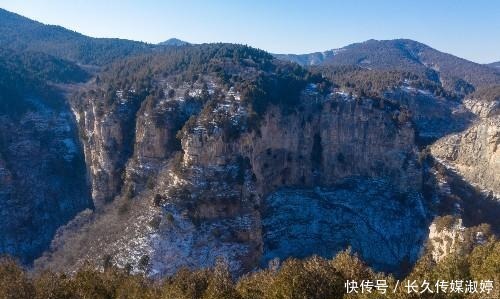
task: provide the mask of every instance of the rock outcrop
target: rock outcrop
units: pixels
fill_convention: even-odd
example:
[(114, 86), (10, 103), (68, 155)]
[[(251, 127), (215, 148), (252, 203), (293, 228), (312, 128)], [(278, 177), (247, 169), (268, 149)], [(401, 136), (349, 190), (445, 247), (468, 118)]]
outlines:
[(121, 175), (125, 167), (126, 162), (131, 155), (133, 148), (135, 125), (135, 114), (138, 108), (139, 103), (132, 101), (124, 101), (110, 107), (106, 106), (102, 103), (102, 99), (92, 98), (84, 99), (80, 102), (72, 102), (72, 109), (78, 125), (84, 148), (86, 162), (92, 186), (92, 197), (96, 207), (102, 207), (106, 202), (110, 202), (119, 191), (121, 187), (122, 181)]
[(357, 175), (371, 177), (390, 177), (401, 190), (419, 190), (421, 182), (421, 173), (416, 162), (417, 149), (414, 143), (414, 132), (409, 119), (396, 117), (404, 112), (394, 110), (379, 109), (376, 102), (369, 99), (358, 100), (341, 96), (332, 95), (322, 100), (307, 98), (301, 112), (288, 115), (276, 109), (268, 110), (257, 131), (244, 135), (232, 142), (225, 142), (221, 134), (208, 134), (201, 128), (182, 138), (185, 166), (218, 166), (226, 164), (229, 157), (241, 156), (248, 159), (255, 177), (257, 188), (261, 194), (266, 194), (282, 186), (301, 186), (330, 185), (340, 178)]
[(417, 133), (417, 142), (422, 145), (428, 145), (445, 136), (451, 134), (461, 132), (468, 128), (473, 122), (477, 118), (475, 114), (468, 109), (458, 101), (436, 96), (429, 91), (415, 88), (407, 84), (405, 84), (398, 89), (385, 93), (386, 97), (395, 101), (401, 105), (406, 106), (411, 113), (412, 119), (415, 125)]

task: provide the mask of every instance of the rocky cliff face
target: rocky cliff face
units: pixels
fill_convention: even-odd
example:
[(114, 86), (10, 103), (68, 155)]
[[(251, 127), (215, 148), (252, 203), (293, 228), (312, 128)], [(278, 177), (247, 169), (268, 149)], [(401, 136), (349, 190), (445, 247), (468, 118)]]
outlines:
[[(410, 193), (418, 193), (421, 187), (421, 169), (416, 160), (416, 149), (413, 141), (415, 132), (402, 111), (379, 108), (373, 100), (359, 100), (339, 95), (319, 97), (310, 86), (303, 99), (302, 111), (288, 115), (275, 108), (268, 110), (257, 131), (245, 134), (230, 142), (226, 141), (216, 128), (212, 133), (200, 121), (191, 134), (184, 135), (182, 142), (184, 152), (183, 165), (187, 169), (197, 168), (207, 180), (213, 179), (208, 169), (222, 169), (226, 172), (234, 167), (244, 172), (241, 190), (234, 190), (234, 200), (227, 199), (234, 204), (236, 199), (238, 208), (244, 211), (253, 205), (258, 213), (250, 223), (255, 223), (254, 231), (277, 230), (284, 222), (275, 219), (295, 219), (294, 215), (297, 211), (289, 210), (284, 203), (283, 212), (277, 210), (274, 193), (278, 188), (297, 186), (312, 188), (316, 186), (333, 186), (344, 178), (358, 176), (373, 178), (384, 178), (390, 180), (395, 191), (404, 193), (403, 197)], [(256, 259), (252, 264), (265, 261), (271, 256), (286, 258), (286, 254), (271, 251), (269, 243), (291, 242), (294, 236), (273, 235), (283, 240), (273, 240), (270, 233), (265, 238), (257, 233), (258, 239), (254, 241), (260, 250), (249, 253)], [(204, 215), (205, 206), (214, 200), (205, 194), (210, 190), (198, 191), (196, 187), (195, 195), (195, 216), (204, 220), (224, 216), (223, 209), (216, 215)], [(305, 209), (314, 209), (310, 197), (299, 193), (287, 199), (295, 198), (303, 204)], [(411, 248), (403, 254), (411, 261), (415, 259), (419, 247), (406, 244)], [(414, 228), (419, 231), (425, 230), (425, 215), (420, 215), (421, 226)], [(364, 207), (364, 200), (352, 195), (352, 202)], [(226, 187), (222, 186), (219, 192), (214, 192), (216, 198), (228, 193)], [(402, 255), (387, 263), (393, 266), (403, 261)], [(329, 246), (330, 254), (342, 248), (341, 244)], [(334, 232), (330, 237), (341, 239), (346, 232)], [(302, 256), (310, 253), (297, 248), (293, 255)], [(363, 228), (355, 227), (352, 234), (364, 234)], [(326, 213), (335, 212), (326, 210), (319, 213), (328, 219)], [(267, 227), (263, 222), (262, 212), (267, 216)], [(238, 215), (227, 215), (232, 218), (242, 217), (246, 214)], [(367, 200), (376, 200), (376, 196), (368, 196)], [(325, 235), (317, 237), (324, 240), (329, 238)], [(276, 214), (268, 210), (273, 206)], [(209, 197), (200, 203), (199, 198)], [(423, 241), (415, 234), (418, 243)], [(307, 221), (314, 221), (311, 214)], [(417, 199), (418, 205), (422, 206), (422, 201)], [(235, 102), (224, 105), (239, 105)], [(247, 162), (239, 162), (235, 157)], [(193, 178), (184, 178), (191, 182)]]
[(85, 171), (85, 165), (75, 124), (71, 115), (62, 107), (57, 108), (47, 105), (43, 99), (35, 97), (24, 98), (31, 109), (19, 114), (0, 114), (0, 252), (10, 254), (20, 258), (22, 262), (29, 264), (48, 247), (57, 229), (73, 218), (78, 212), (92, 205), (88, 190)]
[[(135, 192), (136, 183), (144, 187), (145, 181), (172, 153), (180, 148), (176, 137), (176, 133), (191, 114), (200, 109), (200, 104), (195, 102), (158, 100), (150, 98), (146, 99), (132, 90), (119, 90), (111, 94), (78, 98), (72, 102), (72, 109), (78, 123), (84, 146), (86, 160), (92, 184), (92, 196), (96, 206), (101, 207), (113, 200), (115, 196), (124, 191), (126, 182), (134, 184), (126, 186), (128, 191), (132, 196)], [(114, 104), (106, 105), (102, 96), (115, 98)], [(184, 92), (182, 88), (177, 93)]]
[(111, 201), (116, 193), (120, 190), (122, 181), (121, 175), (125, 167), (125, 164), (132, 153), (134, 133), (134, 124), (135, 114), (138, 108), (138, 104), (132, 101), (128, 102), (124, 101), (112, 107), (105, 107), (103, 103), (102, 99), (93, 98), (89, 98), (73, 104), (72, 109), (78, 124), (84, 147), (85, 157), (92, 185), (92, 197), (96, 206), (100, 207), (105, 203)]
[(434, 260), (439, 262), (451, 254), (455, 254), (462, 255), (470, 253), (475, 246), (485, 244), (492, 235), (490, 228), (486, 225), (467, 227), (463, 225), (462, 219), (448, 215), (443, 217), (437, 217), (430, 227), (428, 247), (431, 255)]
[[(343, 87), (327, 80), (327, 75), (275, 60), (267, 53), (243, 46), (216, 44), (163, 49), (151, 54), (134, 57), (109, 66), (91, 82), (81, 86), (67, 106), (62, 98), (57, 107), (40, 98), (28, 97), (19, 114), (9, 114), (13, 100), (2, 102), (0, 114), (0, 251), (20, 256), (27, 264), (44, 251), (55, 234), (50, 250), (34, 263), (36, 267), (71, 272), (88, 261), (99, 267), (113, 263), (121, 267), (156, 276), (171, 274), (183, 266), (194, 268), (211, 266), (220, 258), (227, 260), (233, 273), (240, 274), (265, 265), (272, 260), (319, 254), (328, 257), (349, 246), (377, 269), (402, 275), (419, 256), (429, 235), (429, 226), (436, 215), (452, 215), (470, 227), (486, 221), (499, 232), (498, 205), (498, 167), (498, 100), (468, 99), (462, 102), (440, 89), (438, 77), (430, 84), (404, 72), (390, 73), (378, 82), (381, 72), (359, 77), (361, 89), (355, 89), (351, 81)], [(440, 259), (465, 239), (461, 224), (440, 231), (435, 220), (430, 230), (435, 260)], [(362, 88), (373, 84), (382, 91), (366, 94)], [(470, 92), (468, 84), (459, 92)], [(488, 192), (478, 192), (473, 184)]]
[(396, 185), (403, 189), (419, 190), (421, 177), (416, 160), (417, 149), (414, 144), (414, 132), (409, 121), (404, 115), (404, 111), (390, 111), (377, 107), (378, 103), (369, 99), (361, 100), (335, 95), (323, 99), (306, 97), (301, 112), (285, 115), (277, 109), (271, 109), (265, 116), (258, 130), (244, 135), (232, 142), (225, 142), (220, 134), (207, 134), (205, 127), (199, 127), (191, 134), (182, 139), (185, 166), (219, 166), (227, 164), (227, 158), (241, 156), (249, 160), (256, 182), (257, 188), (261, 194), (266, 194), (280, 186), (297, 186), (330, 185), (340, 178), (356, 175), (372, 177), (390, 177)]
[[(194, 99), (188, 101), (182, 96), (144, 101), (136, 114), (133, 152), (127, 162), (119, 163), (126, 167), (120, 183), (121, 190), (113, 193), (117, 198), (104, 213), (91, 216), (83, 228), (63, 230), (51, 253), (38, 261), (38, 266), (77, 267), (84, 259), (92, 259), (98, 266), (106, 257), (122, 267), (129, 265), (136, 271), (148, 271), (154, 275), (166, 275), (183, 266), (196, 267), (213, 265), (218, 257), (226, 259), (235, 273), (242, 273), (276, 258), (311, 255), (308, 246), (326, 240), (318, 253), (329, 256), (349, 245), (380, 269), (399, 271), (402, 264), (414, 262), (424, 241), (430, 217), (427, 204), (420, 194), (422, 186), (422, 168), (418, 161), (413, 129), (408, 112), (391, 104), (369, 99), (359, 99), (336, 93), (321, 95), (312, 84), (302, 92), (300, 104), (294, 112), (286, 112), (277, 106), (271, 106), (256, 125), (252, 125), (247, 108), (234, 88), (220, 90), (217, 84), (207, 79), (208, 93), (220, 93), (224, 99), (201, 108), (201, 92), (196, 85), (186, 88), (186, 84), (175, 90), (175, 95), (192, 93)], [(118, 156), (124, 132), (113, 112), (105, 113), (117, 121), (95, 121), (95, 115), (85, 111), (76, 114), (88, 140), (86, 155), (95, 181), (100, 183), (99, 172), (113, 173), (117, 159), (107, 160), (106, 155)], [(308, 226), (319, 222), (323, 225), (299, 246), (279, 249), (297, 237), (304, 237)], [(287, 234), (281, 233), (284, 223), (296, 223), (298, 229)], [(334, 215), (348, 211), (353, 218), (349, 225)], [(191, 119), (179, 133), (180, 144), (176, 144), (174, 134), (191, 114)], [(96, 184), (95, 196), (111, 190), (107, 185)], [(98, 146), (106, 142), (100, 139), (118, 140), (115, 147)], [(405, 217), (394, 217), (394, 210), (408, 211)], [(377, 210), (378, 203), (385, 200), (387, 209)], [(377, 252), (366, 247), (367, 242), (377, 245)], [(227, 120), (236, 128), (236, 132), (227, 129)], [(102, 129), (113, 124), (119, 129)], [(68, 255), (80, 257), (76, 263)], [(128, 104), (124, 100), (120, 107), (126, 108)], [(96, 100), (88, 99), (91, 108)], [(336, 208), (321, 210), (324, 205)], [(369, 202), (374, 210), (366, 209)], [(300, 215), (304, 208), (310, 212)]]
[[(299, 77), (301, 69), (271, 60), (260, 63), (255, 57), (243, 58), (230, 52), (229, 58), (224, 56), (202, 62), (200, 71), (173, 70), (171, 74), (163, 69), (157, 72), (140, 69), (151, 60), (130, 62), (151, 81), (147, 88), (138, 88), (136, 83), (111, 76), (103, 83), (90, 84), (71, 104), (84, 146), (96, 211), (85, 211), (58, 232), (50, 251), (36, 262), (37, 267), (71, 272), (88, 260), (100, 267), (111, 262), (122, 267), (156, 276), (171, 274), (183, 266), (194, 268), (212, 266), (219, 257), (227, 261), (233, 273), (240, 274), (265, 265), (271, 260), (320, 254), (328, 257), (349, 246), (377, 269), (400, 274), (405, 273), (422, 251), (429, 235), (429, 228), (435, 216), (450, 214), (463, 219), (465, 225), (477, 225), (477, 221), (489, 222), (499, 227), (489, 211), (498, 211), (488, 198), (478, 194), (468, 181), (469, 177), (452, 172), (433, 146), (428, 157), (424, 146), (474, 128), (486, 114), (490, 120), (492, 108), (476, 108), (418, 89), (407, 79), (380, 98), (347, 94), (310, 74)], [(473, 155), (482, 162), (496, 153), (481, 140)], [(218, 56), (230, 50), (219, 45), (214, 47)], [(496, 166), (492, 164), (477, 170), (485, 179), (486, 170)], [(3, 171), (3, 181), (9, 181), (9, 173)], [(296, 95), (288, 91), (301, 86)], [(119, 84), (120, 88), (111, 89), (111, 83)], [(436, 243), (436, 252), (445, 245)], [(179, 56), (183, 62), (189, 53)], [(471, 181), (479, 176), (471, 174)]]

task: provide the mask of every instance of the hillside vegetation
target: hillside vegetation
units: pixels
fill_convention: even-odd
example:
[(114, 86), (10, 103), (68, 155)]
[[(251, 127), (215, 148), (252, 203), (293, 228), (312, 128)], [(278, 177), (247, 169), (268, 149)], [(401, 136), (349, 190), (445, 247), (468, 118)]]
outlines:
[(352, 44), (340, 49), (318, 53), (305, 54), (296, 56), (290, 55), (276, 55), (281, 59), (300, 63), (306, 65), (333, 66), (357, 66), (369, 70), (379, 70), (409, 72), (432, 81), (440, 85), (449, 92), (453, 92), (463, 95), (473, 92), (477, 88), (500, 84), (500, 74), (498, 69), (479, 64), (445, 53), (441, 52), (421, 43), (406, 39), (396, 39), (394, 40), (369, 40), (364, 42)]
[[(118, 269), (113, 266), (112, 260), (103, 260), (104, 271), (98, 271), (90, 267), (84, 268), (71, 275), (48, 272), (29, 274), (17, 265), (13, 260), (6, 258), (0, 260), (0, 298), (11, 299), (37, 298), (44, 299), (82, 298), (149, 298), (223, 299), (294, 298), (321, 299), (344, 298), (498, 298), (499, 290), (497, 284), (487, 293), (480, 285), (486, 281), (498, 281), (500, 273), (500, 243), (493, 238), (463, 254), (452, 254), (436, 264), (429, 255), (424, 255), (417, 263), (412, 272), (403, 279), (376, 272), (365, 265), (362, 260), (348, 250), (341, 252), (332, 259), (313, 257), (303, 260), (289, 259), (281, 263), (274, 261), (270, 263), (269, 268), (248, 274), (234, 281), (224, 262), (220, 261), (214, 268), (195, 270), (182, 269), (172, 276), (159, 280), (150, 279), (142, 275), (132, 274), (126, 269)], [(348, 294), (345, 286), (346, 280), (355, 281), (360, 285), (364, 281), (386, 280), (387, 286), (386, 293), (382, 294), (374, 287), (371, 291), (362, 293), (360, 288)], [(446, 292), (435, 293), (435, 285), (440, 281), (450, 282), (457, 280), (465, 281), (461, 292), (452, 292), (450, 287), (445, 288)], [(476, 293), (465, 292), (467, 280), (477, 282)], [(407, 285), (417, 281), (417, 291), (409, 293)], [(426, 281), (432, 291), (422, 291)], [(147, 261), (143, 264), (147, 269)]]
[(49, 54), (61, 58), (78, 62), (84, 64), (104, 65), (112, 61), (129, 55), (136, 54), (151, 50), (154, 46), (139, 42), (120, 39), (102, 38), (92, 38), (59, 26), (50, 25), (46, 25), (7, 11), (0, 8), (0, 43), (3, 47), (18, 51), (34, 51)]
[[(89, 74), (72, 62), (60, 59), (47, 54), (36, 52), (15, 52), (8, 49), (0, 48), (0, 112), (10, 113), (15, 112), (19, 112), (28, 108), (24, 97), (35, 94), (44, 98), (52, 98), (57, 97), (56, 93), (53, 87), (53, 83), (70, 83), (83, 82), (89, 78)], [(53, 105), (55, 100), (51, 100)]]

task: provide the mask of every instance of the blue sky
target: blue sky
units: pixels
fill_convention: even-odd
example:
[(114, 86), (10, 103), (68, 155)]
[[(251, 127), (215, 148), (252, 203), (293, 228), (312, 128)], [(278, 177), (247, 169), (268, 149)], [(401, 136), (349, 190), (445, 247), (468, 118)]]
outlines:
[(125, 0), (76, 0), (70, 1), (56, 0), (36, 1), (0, 0), (0, 7), (40, 21), (44, 23), (55, 24), (95, 37), (118, 37), (155, 43), (174, 37), (195, 43), (223, 41), (246, 44), (276, 53), (307, 53), (341, 47), (351, 43), (363, 41), (371, 38), (378, 39), (408, 38), (423, 42), (435, 48), (476, 62), (485, 63), (500, 60), (500, 1), (477, 0), (471, 1), (454, 0), (384, 1), (368, 1), (274, 0), (233, 1), (211, 0), (158, 1), (148, 0), (137, 1)]

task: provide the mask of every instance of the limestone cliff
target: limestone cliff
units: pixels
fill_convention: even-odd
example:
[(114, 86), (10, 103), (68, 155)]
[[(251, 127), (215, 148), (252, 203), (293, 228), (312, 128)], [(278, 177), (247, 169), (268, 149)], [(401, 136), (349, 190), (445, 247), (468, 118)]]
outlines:
[(135, 113), (138, 108), (138, 104), (133, 101), (124, 101), (116, 105), (109, 107), (104, 106), (100, 99), (90, 97), (87, 99), (78, 99), (81, 101), (73, 101), (72, 108), (74, 114), (80, 131), (80, 135), (83, 141), (86, 162), (92, 186), (92, 197), (95, 204), (98, 208), (106, 202), (110, 202), (116, 193), (120, 190), (122, 181), (121, 174), (132, 151), (134, 134), (134, 121)]
[[(129, 265), (136, 271), (147, 271), (154, 276), (172, 273), (182, 266), (199, 267), (213, 265), (217, 258), (226, 258), (235, 274), (250, 270), (276, 257), (303, 256), (313, 253), (306, 248), (317, 240), (328, 240), (319, 253), (329, 256), (349, 245), (379, 269), (399, 271), (402, 264), (410, 264), (415, 261), (424, 242), (430, 217), (426, 201), (421, 197), (422, 173), (414, 140), (415, 134), (408, 112), (392, 104), (366, 98), (357, 98), (335, 93), (321, 95), (312, 84), (302, 91), (300, 103), (292, 113), (272, 104), (257, 123), (252, 126), (247, 107), (239, 98), (239, 91), (232, 88), (226, 89), (209, 80), (207, 93), (219, 93), (223, 97), (215, 104), (207, 104), (201, 109), (202, 100), (196, 84), (187, 90), (175, 89), (175, 94), (192, 93), (196, 100), (186, 101), (183, 96), (145, 101), (139, 109), (135, 121), (134, 147), (122, 176), (122, 191), (113, 193), (119, 197), (102, 213), (91, 217), (78, 229), (70, 228), (63, 230), (51, 253), (37, 262), (39, 267), (74, 268), (89, 258), (99, 266), (106, 257), (123, 268)], [(286, 220), (297, 225), (297, 233), (303, 238), (309, 229), (299, 227), (301, 223), (311, 227), (322, 218), (325, 226), (310, 236), (311, 240), (294, 249), (280, 250), (276, 248), (298, 236), (276, 233), (283, 229)], [(111, 135), (94, 126), (83, 125), (93, 148)], [(190, 114), (190, 119), (179, 133), (181, 151), (176, 149), (174, 133)], [(87, 158), (91, 168), (107, 171), (98, 158)], [(355, 216), (349, 224), (331, 213), (349, 213)], [(240, 131), (228, 132), (227, 119)], [(406, 211), (403, 217), (393, 217), (396, 210)], [(297, 217), (300, 210), (312, 212)], [(67, 256), (79, 256), (77, 263)], [(380, 245), (368, 248), (366, 242)], [(338, 208), (319, 209), (318, 205)], [(387, 209), (376, 208), (383, 202)], [(117, 155), (111, 149), (105, 155)], [(81, 118), (79, 123), (93, 123)], [(369, 202), (374, 210), (366, 209)], [(108, 123), (99, 121), (98, 127)]]
[[(416, 162), (417, 150), (414, 143), (414, 131), (408, 119), (396, 118), (405, 111), (379, 109), (378, 102), (367, 99), (358, 100), (337, 95), (331, 95), (322, 99), (306, 97), (300, 112), (285, 116), (278, 108), (269, 110), (258, 129), (231, 142), (225, 142), (222, 135), (216, 127), (213, 134), (207, 133), (207, 127), (199, 126), (190, 134), (184, 136), (182, 142), (184, 153), (183, 161), (185, 166), (201, 166), (208, 167), (225, 165), (230, 157), (241, 156), (249, 160), (253, 172), (255, 176), (257, 188), (262, 195), (281, 186), (297, 186), (330, 185), (340, 178), (351, 176), (390, 177), (394, 184), (402, 190), (419, 190), (421, 182), (421, 173)], [(234, 106), (239, 103), (229, 103)]]

